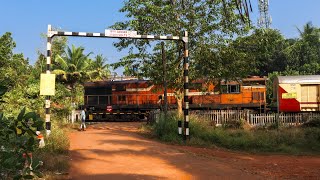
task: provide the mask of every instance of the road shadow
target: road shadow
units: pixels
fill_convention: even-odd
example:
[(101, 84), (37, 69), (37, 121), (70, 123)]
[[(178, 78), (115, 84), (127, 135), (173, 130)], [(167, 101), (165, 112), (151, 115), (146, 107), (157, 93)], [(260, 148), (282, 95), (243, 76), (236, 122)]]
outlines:
[[(115, 124), (108, 124), (107, 127), (99, 127), (99, 126), (89, 129), (84, 133), (76, 134), (82, 138), (89, 138), (83, 141), (94, 141), (95, 145), (91, 146), (84, 144), (76, 149), (70, 151), (71, 156), (73, 159), (72, 163), (76, 163), (76, 161), (81, 161), (87, 163), (91, 163), (96, 160), (101, 162), (101, 166), (104, 163), (109, 165), (111, 163), (108, 159), (116, 157), (129, 157), (128, 162), (133, 163), (135, 167), (140, 159), (149, 159), (150, 163), (142, 163), (141, 166), (145, 166), (146, 172), (144, 176), (132, 173), (127, 174), (124, 167), (124, 174), (120, 173), (106, 173), (90, 176), (83, 172), (76, 170), (81, 168), (74, 164), (72, 175), (76, 174), (76, 177), (83, 177), (87, 176), (86, 179), (94, 179), (98, 178), (107, 179), (160, 179), (168, 177), (175, 177), (174, 171), (170, 170), (167, 175), (163, 177), (148, 173), (148, 170), (152, 171), (155, 169), (159, 168), (157, 164), (152, 163), (152, 161), (158, 161), (167, 166), (176, 169), (180, 172), (191, 175), (192, 178), (199, 179), (204, 179), (211, 178), (218, 179), (232, 177), (247, 179), (247, 178), (260, 177), (253, 173), (244, 171), (240, 168), (233, 167), (227, 162), (217, 161), (216, 159), (212, 158), (198, 156), (181, 150), (176, 146), (164, 144), (153, 140), (148, 139), (132, 131), (133, 128), (137, 128), (135, 123), (133, 127), (126, 125), (116, 124), (115, 126), (111, 126)], [(98, 135), (100, 139), (89, 139)], [(178, 176), (177, 178), (171, 178), (174, 179), (182, 179)]]
[[(135, 123), (133, 127), (129, 125), (123, 125), (118, 124), (102, 124), (103, 128), (98, 126), (89, 130), (82, 135), (87, 134), (89, 139), (92, 136), (102, 136), (94, 141), (96, 146), (87, 147), (83, 146), (71, 151), (70, 153), (81, 159), (82, 157), (86, 160), (95, 160), (107, 163), (115, 163), (106, 159), (102, 160), (101, 157), (128, 157), (139, 160), (143, 159), (158, 160), (187, 174), (191, 174), (193, 179), (293, 179), (318, 179), (320, 176), (320, 157), (310, 157), (304, 158), (292, 156), (270, 155), (252, 155), (247, 153), (227, 152), (224, 150), (215, 150), (204, 148), (198, 148), (166, 144), (144, 137), (131, 129), (137, 128)], [(166, 177), (156, 176), (147, 173), (157, 167), (152, 161), (147, 167), (141, 167), (147, 169), (145, 173), (146, 177), (134, 176), (140, 174), (128, 173), (128, 178), (146, 179), (151, 178), (161, 179)], [(125, 167), (124, 174), (120, 173), (109, 173), (112, 175), (104, 174), (100, 178), (107, 177), (118, 179), (126, 178)], [(175, 178), (174, 174), (170, 174), (171, 179), (182, 179), (180, 178)], [(90, 154), (92, 158), (88, 158), (85, 154)]]

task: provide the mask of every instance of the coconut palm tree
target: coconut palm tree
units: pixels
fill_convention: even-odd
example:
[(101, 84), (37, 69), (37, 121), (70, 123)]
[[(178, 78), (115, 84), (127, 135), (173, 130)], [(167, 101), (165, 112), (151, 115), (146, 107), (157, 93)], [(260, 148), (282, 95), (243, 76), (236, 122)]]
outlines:
[(319, 41), (320, 36), (320, 32), (318, 28), (314, 26), (313, 26), (312, 22), (308, 22), (308, 23), (304, 25), (303, 30), (300, 30), (298, 27), (297, 29), (300, 35), (301, 39), (308, 42), (313, 44), (316, 43), (316, 45)]
[(76, 83), (81, 83), (88, 79), (89, 79), (88, 71), (89, 63), (89, 56), (93, 53), (84, 54), (84, 48), (82, 47), (76, 47), (72, 44), (72, 48), (68, 47), (66, 52), (65, 52), (63, 56), (57, 55), (55, 61), (53, 73), (57, 75), (59, 80), (64, 82), (68, 85), (71, 90), (73, 89)]
[(88, 73), (90, 76), (92, 80), (102, 80), (106, 78), (110, 75), (109, 64), (106, 64), (107, 59), (100, 54), (94, 58), (94, 61), (91, 60), (89, 66), (90, 71)]
[(320, 72), (320, 32), (319, 28), (313, 26), (311, 22), (309, 22), (304, 25), (302, 29), (297, 28), (298, 31), (300, 35), (300, 38), (299, 38), (290, 46), (285, 51), (288, 58), (287, 57), (289, 63), (290, 69), (298, 71), (301, 74), (319, 74)]

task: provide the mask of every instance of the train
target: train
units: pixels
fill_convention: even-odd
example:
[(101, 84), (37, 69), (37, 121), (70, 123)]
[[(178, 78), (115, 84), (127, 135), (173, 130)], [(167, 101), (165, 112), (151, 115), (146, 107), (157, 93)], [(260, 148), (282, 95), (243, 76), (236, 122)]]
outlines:
[[(123, 119), (138, 120), (146, 119), (150, 111), (163, 108), (164, 102), (164, 87), (160, 84), (154, 84), (153, 81), (134, 78), (122, 78), (120, 79), (112, 79), (104, 81), (88, 82), (84, 83), (84, 106), (89, 112), (89, 120), (97, 120), (110, 121)], [(257, 110), (266, 109), (266, 77), (253, 76), (252, 77), (231, 81), (221, 80), (214, 83), (209, 83), (204, 80), (196, 80), (191, 82), (190, 84), (188, 97), (190, 110), (229, 109), (252, 109)], [(169, 109), (177, 109), (177, 102), (174, 91), (171, 89), (167, 89), (167, 105)]]
[(277, 111), (280, 112), (305, 112), (320, 111), (320, 75), (302, 75), (298, 76), (277, 76), (273, 82), (273, 92), (274, 98), (273, 98), (276, 103)]
[[(274, 108), (270, 108), (266, 101), (267, 88), (266, 87), (267, 77), (254, 76), (232, 81), (221, 80), (209, 83), (204, 80), (195, 80), (190, 83), (188, 97), (190, 110), (234, 109), (247, 109), (259, 112), (265, 112), (269, 111), (287, 113), (320, 111), (320, 75), (302, 75), (298, 76), (277, 76), (273, 82), (273, 101), (277, 106)], [(150, 111), (163, 108), (164, 104), (164, 87), (160, 84), (154, 84), (151, 80), (132, 78), (111, 79), (104, 81), (88, 82), (84, 83), (84, 107), (89, 110), (89, 120), (117, 120), (126, 119), (137, 120), (146, 119)], [(177, 101), (173, 89), (167, 89), (167, 105), (169, 109), (177, 109)]]

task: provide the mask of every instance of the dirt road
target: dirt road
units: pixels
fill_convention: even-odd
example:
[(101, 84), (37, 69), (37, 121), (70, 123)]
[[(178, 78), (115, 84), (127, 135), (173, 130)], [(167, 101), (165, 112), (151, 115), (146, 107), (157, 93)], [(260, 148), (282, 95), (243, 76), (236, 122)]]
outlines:
[(71, 132), (70, 137), (71, 144), (70, 151), (71, 162), (70, 177), (73, 179), (173, 179), (287, 179), (320, 179), (320, 157), (270, 155), (266, 156), (232, 152), (219, 149), (210, 149), (168, 145), (162, 143), (147, 139), (137, 134), (137, 129), (142, 123), (104, 123), (92, 125), (84, 132)]

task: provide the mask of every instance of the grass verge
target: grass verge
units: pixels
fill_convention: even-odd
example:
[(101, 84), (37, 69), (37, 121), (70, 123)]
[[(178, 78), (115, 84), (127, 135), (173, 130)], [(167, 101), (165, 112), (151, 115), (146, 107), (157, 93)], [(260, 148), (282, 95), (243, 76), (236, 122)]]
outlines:
[(43, 161), (43, 166), (41, 167), (41, 171), (43, 172), (45, 179), (56, 179), (60, 177), (61, 179), (61, 175), (67, 175), (69, 168), (69, 148), (70, 144), (68, 136), (68, 128), (66, 128), (66, 125), (53, 120), (52, 123), (52, 129), (51, 133), (49, 137), (45, 137), (45, 147), (37, 150), (35, 153), (34, 158), (36, 158), (42, 161)]
[[(271, 129), (252, 129), (230, 128), (225, 128), (228, 126), (218, 127), (212, 126), (210, 122), (191, 116), (189, 125), (190, 129), (190, 140), (186, 143), (189, 145), (209, 147), (217, 146), (234, 150), (263, 153), (265, 152), (293, 154), (320, 154), (320, 127), (298, 127)], [(177, 131), (178, 117), (174, 114), (169, 114), (166, 118), (162, 114), (158, 121), (148, 128), (143, 128), (149, 131), (152, 136), (156, 137), (162, 141), (177, 144), (182, 144), (182, 137), (178, 135)]]

